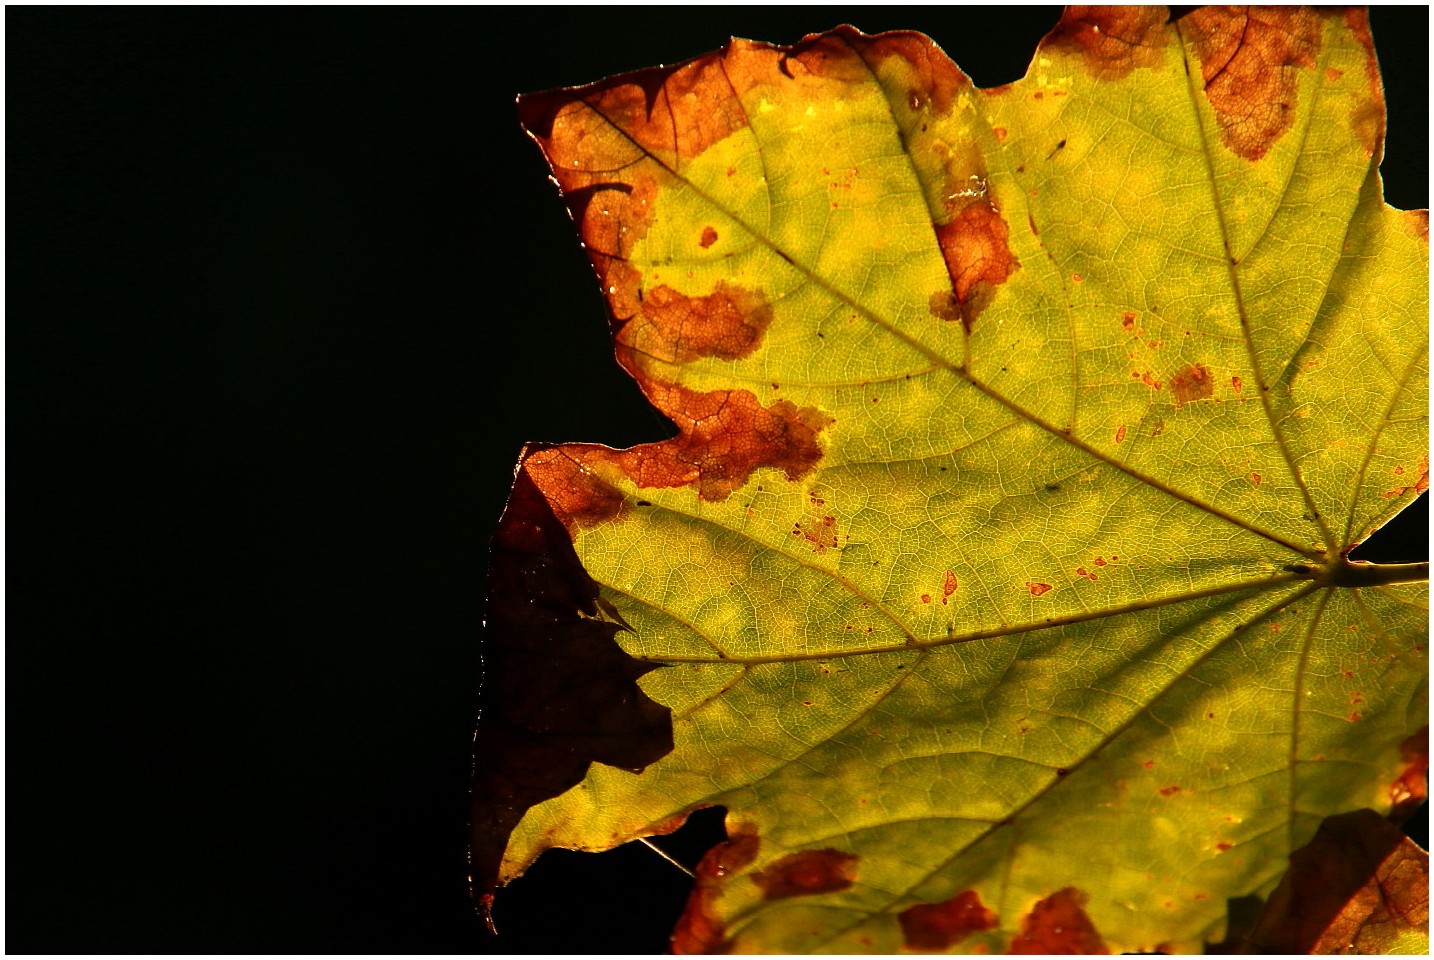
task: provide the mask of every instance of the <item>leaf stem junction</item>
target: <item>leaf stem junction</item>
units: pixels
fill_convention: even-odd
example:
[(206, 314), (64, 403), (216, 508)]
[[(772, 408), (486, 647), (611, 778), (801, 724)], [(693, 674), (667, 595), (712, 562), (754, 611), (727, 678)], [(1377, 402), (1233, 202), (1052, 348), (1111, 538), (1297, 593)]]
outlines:
[(1323, 564), (1295, 564), (1287, 566), (1286, 570), (1297, 575), (1314, 581), (1324, 586), (1353, 588), (1376, 587), (1400, 583), (1426, 581), (1429, 577), (1429, 562), (1378, 564), (1349, 560), (1343, 557), (1337, 557)]

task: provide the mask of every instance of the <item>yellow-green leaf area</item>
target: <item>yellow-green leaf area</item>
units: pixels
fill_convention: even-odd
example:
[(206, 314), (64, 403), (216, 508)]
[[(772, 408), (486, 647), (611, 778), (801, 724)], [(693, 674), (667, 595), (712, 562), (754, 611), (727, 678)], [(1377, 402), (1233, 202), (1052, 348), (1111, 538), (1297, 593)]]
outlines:
[[(1288, 857), (1332, 813), (1389, 806), (1403, 741), (1423, 722), (1428, 568), (1351, 565), (1344, 555), (1427, 486), (1427, 233), (1420, 218), (1385, 206), (1378, 177), (1382, 104), (1364, 22), (1355, 14), (1197, 12), (1172, 23), (1162, 8), (1065, 15), (1018, 84), (980, 91), (924, 36), (838, 30), (785, 49), (744, 41), (671, 71), (553, 95), (535, 134), (570, 200), (612, 311), (620, 360), (680, 431), (678, 438), (625, 452), (574, 444), (548, 451), (534, 482), (569, 527), (581, 563), (628, 627), (617, 640), (632, 657), (665, 665), (640, 679), (644, 693), (673, 711), (674, 751), (639, 774), (594, 764), (582, 785), (532, 808), (512, 836), (504, 869), (511, 877), (550, 845), (599, 850), (653, 832), (700, 805), (726, 805), (729, 833), (756, 838), (750, 860), (702, 879), (675, 941), (678, 948), (759, 952), (1003, 952), (1041, 940), (1043, 910), (1076, 910), (1085, 948), (1195, 950), (1224, 936), (1227, 900), (1272, 891)], [(949, 904), (982, 919), (949, 936), (923, 928), (920, 906)]]

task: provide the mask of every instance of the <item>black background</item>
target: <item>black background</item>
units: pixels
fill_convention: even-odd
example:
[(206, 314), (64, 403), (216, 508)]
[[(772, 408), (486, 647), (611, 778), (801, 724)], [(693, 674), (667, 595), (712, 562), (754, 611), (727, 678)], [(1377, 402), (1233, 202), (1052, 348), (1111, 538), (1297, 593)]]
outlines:
[[(523, 441), (592, 440), (620, 446), (671, 434), (613, 362), (595, 282), (538, 152), (517, 127), (513, 95), (689, 57), (720, 46), (729, 34), (786, 43), (846, 20), (868, 31), (909, 27), (930, 33), (983, 87), (1019, 78), (1056, 9), (365, 9), (361, 10), (36, 8), (7, 9), (9, 212), (9, 949), (18, 952), (659, 952), (684, 897), (685, 878), (639, 846), (599, 857), (555, 852), (499, 897), (500, 940), (485, 940), (465, 898), (463, 857), (468, 753), (476, 700), (486, 551)], [(1427, 9), (1373, 11), (1390, 103), (1386, 196), (1396, 207), (1427, 207)], [(1406, 514), (1383, 559), (1424, 559), (1427, 507)], [(677, 848), (690, 858), (718, 832), (710, 815)]]

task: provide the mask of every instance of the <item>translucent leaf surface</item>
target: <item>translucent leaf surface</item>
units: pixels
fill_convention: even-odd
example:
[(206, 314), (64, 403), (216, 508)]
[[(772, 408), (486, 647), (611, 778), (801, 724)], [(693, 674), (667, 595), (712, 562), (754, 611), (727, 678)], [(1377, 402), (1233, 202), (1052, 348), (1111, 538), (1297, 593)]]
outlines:
[[(507, 805), (478, 817), (510, 836), (500, 875), (510, 878), (551, 845), (594, 850), (669, 829), (698, 806), (726, 805), (731, 842), (710, 853), (673, 944), (680, 951), (1043, 952), (1196, 948), (1223, 935), (1227, 899), (1268, 892), (1325, 816), (1406, 798), (1400, 745), (1425, 722), (1426, 566), (1350, 565), (1343, 556), (1427, 486), (1427, 216), (1386, 207), (1378, 178), (1384, 106), (1362, 13), (1198, 10), (1172, 23), (1162, 8), (1070, 9), (1017, 84), (980, 91), (925, 36), (837, 30), (786, 49), (741, 40), (689, 63), (522, 99), (523, 122), (549, 158), (606, 294), (618, 359), (679, 431), (674, 439), (621, 451), (581, 443), (528, 448), (499, 543), (529, 559), (493, 593), (494, 608), (532, 612), (518, 586), (571, 565), (543, 560), (551, 529), (565, 527), (582, 568), (570, 589), (536, 588), (564, 638), (595, 636), (624, 650), (544, 667), (542, 631), (514, 640), (528, 666), (486, 682), (512, 690), (551, 668), (620, 692), (595, 737), (525, 705), (485, 734)], [(523, 795), (524, 736), (577, 756), (572, 777)], [(671, 711), (672, 750), (649, 762), (661, 707)], [(641, 750), (615, 751), (610, 732), (647, 730)]]

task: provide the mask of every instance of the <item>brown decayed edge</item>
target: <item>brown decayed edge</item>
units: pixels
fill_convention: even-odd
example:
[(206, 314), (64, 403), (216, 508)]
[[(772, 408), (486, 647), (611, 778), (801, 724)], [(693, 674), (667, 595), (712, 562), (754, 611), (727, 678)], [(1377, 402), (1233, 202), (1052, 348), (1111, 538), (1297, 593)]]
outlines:
[(1401, 756), (1404, 766), (1399, 776), (1391, 783), (1389, 793), (1392, 806), (1390, 816), (1397, 821), (1403, 820), (1415, 812), (1426, 799), (1428, 791), (1428, 763), (1429, 729), (1427, 723), (1421, 730), (1407, 738), (1400, 746)]
[(858, 855), (829, 848), (818, 850), (799, 851), (784, 856), (751, 876), (752, 882), (762, 889), (764, 899), (773, 900), (835, 892), (847, 889), (854, 883)]
[(874, 73), (884, 60), (894, 57), (904, 60), (914, 73), (914, 84), (897, 97), (892, 112), (908, 111), (924, 120), (903, 132), (904, 148), (912, 154), (931, 150), (940, 165), (945, 182), (940, 205), (930, 206), (935, 233), (951, 282), (950, 289), (933, 292), (928, 299), (929, 312), (941, 320), (961, 322), (968, 333), (994, 292), (1020, 265), (1009, 246), (1009, 227), (987, 191), (987, 172), (976, 143), (952, 145), (940, 136), (931, 123), (952, 115), (959, 93), (972, 86), (971, 81), (930, 39), (918, 33), (902, 32), (869, 36), (847, 34), (845, 39)]
[(708, 851), (696, 868), (694, 887), (683, 913), (676, 926), (671, 941), (673, 953), (679, 955), (728, 953), (732, 947), (720, 921), (715, 915), (715, 904), (722, 894), (721, 881), (728, 875), (749, 865), (756, 857), (760, 841), (755, 831), (738, 829), (730, 839)]
[(898, 917), (903, 933), (905, 946), (909, 949), (927, 951), (945, 951), (973, 933), (994, 929), (998, 922), (998, 916), (984, 905), (975, 891), (968, 889), (945, 901), (927, 904), (917, 904), (901, 912)]
[(1209, 369), (1201, 364), (1194, 364), (1177, 372), (1171, 376), (1169, 384), (1178, 406), (1192, 401), (1211, 398), (1214, 392), (1214, 379)]
[(798, 480), (816, 466), (823, 454), (817, 435), (833, 420), (813, 408), (801, 407), (781, 398), (764, 407), (749, 390), (698, 392), (653, 380), (645, 385), (649, 399), (680, 428), (678, 437), (621, 450), (593, 444), (533, 445), (525, 456), (525, 469), (570, 532), (621, 516), (625, 500), (599, 473), (603, 465), (619, 470), (641, 489), (695, 486), (701, 499), (720, 502), (745, 483), (757, 468), (781, 468), (789, 480)]
[(1346, 25), (1365, 51), (1365, 72), (1368, 95), (1366, 99), (1356, 102), (1353, 115), (1353, 126), (1363, 142), (1368, 156), (1378, 159), (1381, 155), (1386, 123), (1386, 111), (1382, 82), (1373, 40), (1369, 27), (1367, 7), (1347, 7), (1344, 12)]
[(1088, 897), (1076, 888), (1066, 887), (1037, 902), (1022, 920), (1021, 932), (1014, 937), (1008, 952), (1012, 954), (1108, 954), (1110, 951), (1083, 909)]
[(1397, 827), (1371, 810), (1361, 810), (1326, 818), (1312, 841), (1290, 855), (1290, 866), (1249, 937), (1250, 945), (1265, 953), (1379, 953), (1400, 931), (1428, 924), (1428, 855), (1403, 836)]
[(1057, 25), (1041, 42), (1039, 49), (1046, 52), (1065, 51), (1079, 56), (1088, 71), (1099, 80), (1119, 80), (1138, 68), (1152, 68), (1162, 64), (1169, 41), (1166, 8), (1155, 6), (1089, 6), (1073, 5), (1066, 7)]
[(1223, 143), (1233, 152), (1250, 161), (1259, 161), (1282, 135), (1291, 129), (1296, 115), (1298, 71), (1315, 67), (1322, 36), (1321, 14), (1305, 7), (1207, 7), (1195, 10), (1179, 22), (1200, 62), (1205, 95), (1215, 114)]
[(528, 808), (579, 784), (593, 761), (637, 772), (669, 753), (673, 747), (671, 711), (646, 697), (635, 681), (656, 666), (630, 658), (613, 639), (621, 626), (600, 618), (598, 588), (580, 565), (569, 536), (525, 468), (520, 467), (491, 547), (481, 712), (475, 739), (471, 808), (470, 889), (486, 917), (508, 838)]

